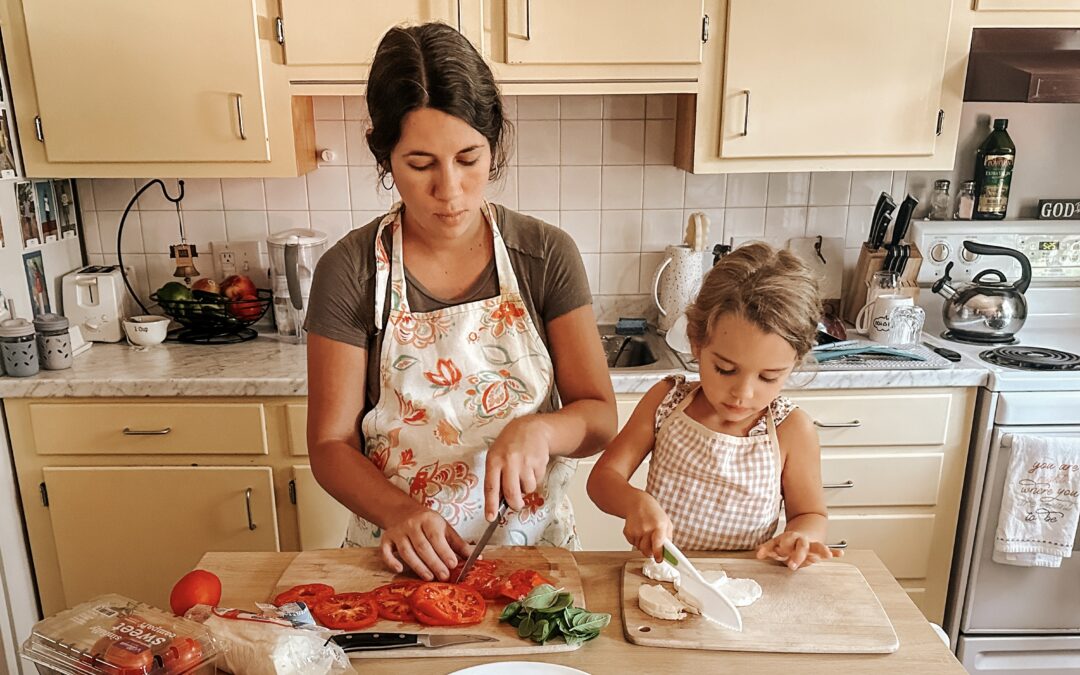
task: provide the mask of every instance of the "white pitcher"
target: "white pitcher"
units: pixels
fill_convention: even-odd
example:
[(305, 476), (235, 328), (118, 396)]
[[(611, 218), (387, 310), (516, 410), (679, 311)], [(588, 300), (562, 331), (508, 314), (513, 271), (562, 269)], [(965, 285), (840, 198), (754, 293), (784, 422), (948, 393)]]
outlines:
[(660, 314), (658, 321), (658, 332), (664, 334), (670, 329), (675, 321), (695, 299), (702, 280), (702, 254), (689, 246), (683, 245), (671, 245), (666, 248), (666, 255), (655, 271), (653, 281), (653, 297)]

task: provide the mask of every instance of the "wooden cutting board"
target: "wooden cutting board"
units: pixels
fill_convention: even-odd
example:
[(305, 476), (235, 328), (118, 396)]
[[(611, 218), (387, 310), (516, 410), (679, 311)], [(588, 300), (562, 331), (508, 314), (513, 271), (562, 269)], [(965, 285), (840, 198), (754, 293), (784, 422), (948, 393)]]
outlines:
[[(365, 630), (372, 632), (470, 633), (496, 637), (496, 642), (483, 642), (435, 649), (413, 648), (350, 653), (351, 658), (397, 658), (471, 656), (496, 656), (561, 652), (574, 650), (559, 638), (542, 646), (530, 640), (519, 638), (515, 629), (508, 623), (500, 623), (498, 619), (505, 603), (489, 601), (487, 613), (483, 622), (475, 625), (456, 627), (435, 627), (384, 620)], [(299, 584), (318, 583), (330, 584), (338, 592), (365, 592), (400, 578), (414, 578), (395, 574), (384, 567), (378, 548), (344, 548), (340, 549), (305, 551), (297, 555), (281, 575), (268, 601), (281, 592)], [(577, 564), (568, 550), (552, 547), (491, 547), (484, 550), (484, 558), (500, 561), (499, 573), (506, 573), (521, 568), (533, 569), (560, 587), (574, 594), (575, 605), (584, 606), (584, 592)]]
[[(724, 570), (731, 578), (753, 578), (762, 588), (762, 597), (750, 606), (740, 608), (744, 631), (735, 633), (693, 614), (680, 621), (667, 621), (648, 616), (638, 607), (637, 590), (643, 583), (658, 584), (641, 573), (643, 560), (625, 563), (622, 581), (622, 609), (625, 636), (633, 643), (646, 646), (717, 650), (810, 653), (891, 653), (898, 649), (899, 643), (894, 629), (879, 600), (856, 566), (837, 562), (820, 563), (794, 572), (779, 564), (760, 560), (715, 558), (690, 560), (707, 579), (714, 578), (709, 573)], [(672, 584), (661, 584), (673, 593)]]

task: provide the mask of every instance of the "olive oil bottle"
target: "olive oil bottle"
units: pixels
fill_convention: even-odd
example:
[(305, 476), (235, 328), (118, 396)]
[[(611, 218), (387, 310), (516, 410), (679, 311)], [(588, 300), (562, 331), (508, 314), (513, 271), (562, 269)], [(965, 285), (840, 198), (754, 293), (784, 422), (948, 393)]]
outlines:
[(1015, 145), (1007, 131), (1008, 119), (994, 119), (993, 130), (978, 149), (976, 157), (975, 176), (975, 202), (972, 215), (974, 220), (1000, 220), (1006, 217), (1009, 193), (1016, 151)]

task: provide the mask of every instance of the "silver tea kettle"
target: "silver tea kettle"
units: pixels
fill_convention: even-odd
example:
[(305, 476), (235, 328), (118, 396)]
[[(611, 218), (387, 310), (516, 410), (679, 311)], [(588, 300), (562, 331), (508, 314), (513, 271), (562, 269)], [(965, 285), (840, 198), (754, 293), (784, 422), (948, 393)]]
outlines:
[[(1021, 264), (1021, 279), (1009, 284), (1002, 272), (996, 269), (987, 269), (977, 274), (970, 284), (962, 284), (956, 287), (950, 284), (950, 272), (954, 263), (949, 263), (942, 278), (933, 285), (932, 290), (946, 298), (942, 308), (943, 323), (955, 338), (980, 342), (1007, 342), (1021, 329), (1027, 316), (1027, 303), (1024, 294), (1031, 282), (1031, 267), (1028, 258), (1022, 253), (1013, 249), (964, 240), (963, 245), (967, 251), (980, 255), (1013, 257)], [(986, 279), (991, 276), (996, 276), (998, 280), (990, 281)]]

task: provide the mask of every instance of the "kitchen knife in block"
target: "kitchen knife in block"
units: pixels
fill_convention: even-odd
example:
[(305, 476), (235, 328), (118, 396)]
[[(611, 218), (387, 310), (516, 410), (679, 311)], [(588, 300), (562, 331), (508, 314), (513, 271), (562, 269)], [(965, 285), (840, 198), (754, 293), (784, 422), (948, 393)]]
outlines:
[(872, 250), (878, 250), (884, 242), (886, 233), (891, 215), (896, 207), (895, 202), (888, 193), (882, 192), (875, 207), (871, 221), (870, 228), (870, 233), (867, 242), (868, 247)]
[(893, 227), (893, 233), (890, 241), (894, 245), (900, 244), (907, 233), (913, 212), (918, 204), (918, 200), (909, 193), (898, 208)]
[(842, 294), (844, 239), (839, 237), (821, 237), (820, 248), (818, 246), (818, 237), (806, 237), (804, 238), (793, 238), (788, 241), (788, 248), (808, 266), (818, 280), (820, 296), (824, 300), (835, 300), (841, 298)]
[(707, 582), (704, 578), (677, 547), (669, 541), (664, 541), (663, 546), (663, 558), (680, 572), (678, 586), (680, 593), (691, 597), (694, 605), (704, 617), (711, 620), (725, 628), (736, 631), (742, 631), (742, 619), (739, 611), (729, 599)]

